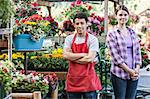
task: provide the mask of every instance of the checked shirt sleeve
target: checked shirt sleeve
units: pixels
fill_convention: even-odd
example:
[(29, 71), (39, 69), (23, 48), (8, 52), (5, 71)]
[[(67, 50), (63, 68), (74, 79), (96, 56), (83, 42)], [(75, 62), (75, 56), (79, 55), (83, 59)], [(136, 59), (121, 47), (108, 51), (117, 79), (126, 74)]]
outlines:
[(115, 38), (112, 34), (113, 34), (113, 32), (109, 32), (106, 39), (107, 45), (108, 49), (109, 48), (111, 56), (112, 62), (117, 65), (125, 63), (124, 62), (124, 61), (121, 57), (118, 52), (119, 52), (117, 49), (117, 43), (115, 42), (117, 42)]

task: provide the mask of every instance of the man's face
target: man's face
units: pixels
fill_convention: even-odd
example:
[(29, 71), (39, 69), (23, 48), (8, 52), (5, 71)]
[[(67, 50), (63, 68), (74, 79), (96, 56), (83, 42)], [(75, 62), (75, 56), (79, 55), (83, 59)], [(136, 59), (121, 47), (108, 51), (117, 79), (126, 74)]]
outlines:
[(87, 29), (87, 24), (85, 20), (86, 19), (82, 19), (76, 18), (74, 24), (74, 26), (76, 30), (79, 35), (84, 35), (82, 34), (86, 33)]

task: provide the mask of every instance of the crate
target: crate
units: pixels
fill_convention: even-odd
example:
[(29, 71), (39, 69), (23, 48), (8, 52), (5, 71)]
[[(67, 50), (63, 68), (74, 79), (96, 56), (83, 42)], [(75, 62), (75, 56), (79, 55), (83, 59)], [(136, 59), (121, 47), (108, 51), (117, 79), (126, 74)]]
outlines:
[(42, 99), (41, 96), (41, 92), (40, 91), (36, 91), (32, 93), (12, 93), (10, 94), (6, 97), (3, 99)]

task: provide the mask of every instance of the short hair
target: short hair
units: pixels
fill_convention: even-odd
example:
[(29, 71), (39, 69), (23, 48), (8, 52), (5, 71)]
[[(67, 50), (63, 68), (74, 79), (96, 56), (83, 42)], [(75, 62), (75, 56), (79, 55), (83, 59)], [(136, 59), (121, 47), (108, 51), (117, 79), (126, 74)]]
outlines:
[(123, 5), (119, 5), (116, 9), (115, 13), (117, 16), (117, 14), (119, 10), (123, 10), (127, 12), (129, 14), (128, 8), (127, 7)]
[(77, 12), (74, 18), (73, 17), (73, 21), (74, 23), (76, 18), (82, 19), (85, 19), (86, 23), (88, 21), (88, 17), (86, 12)]

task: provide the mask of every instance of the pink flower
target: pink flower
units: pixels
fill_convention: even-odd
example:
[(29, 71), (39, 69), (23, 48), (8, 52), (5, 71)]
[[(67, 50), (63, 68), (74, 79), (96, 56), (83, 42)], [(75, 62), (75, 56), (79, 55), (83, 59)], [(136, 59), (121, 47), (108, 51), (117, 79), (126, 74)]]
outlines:
[(71, 5), (71, 7), (74, 7), (75, 6), (75, 2), (72, 2)]
[(97, 26), (99, 30), (101, 30), (101, 26), (99, 25)]

